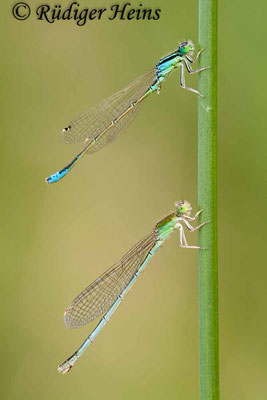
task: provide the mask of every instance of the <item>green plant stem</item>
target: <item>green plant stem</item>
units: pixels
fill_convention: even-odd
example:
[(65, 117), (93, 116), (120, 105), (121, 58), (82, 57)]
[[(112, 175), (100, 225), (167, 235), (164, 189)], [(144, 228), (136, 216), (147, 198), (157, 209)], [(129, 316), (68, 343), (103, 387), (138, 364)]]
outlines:
[(199, 90), (205, 97), (199, 99), (198, 112), (198, 138), (199, 142), (198, 157), (198, 189), (199, 207), (204, 210), (201, 221), (210, 220), (212, 222), (199, 231), (199, 245), (207, 250), (199, 250), (199, 354), (200, 386), (200, 400), (219, 400), (219, 367), (218, 334), (218, 265), (217, 242), (217, 0), (199, 0), (199, 48), (205, 49), (200, 58), (200, 67), (212, 66), (210, 69), (199, 74)]

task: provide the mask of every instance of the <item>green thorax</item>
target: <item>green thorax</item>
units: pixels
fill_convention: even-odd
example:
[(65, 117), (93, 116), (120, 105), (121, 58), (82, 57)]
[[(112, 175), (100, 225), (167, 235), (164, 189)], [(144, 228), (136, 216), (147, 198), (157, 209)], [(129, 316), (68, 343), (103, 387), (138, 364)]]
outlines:
[(178, 220), (176, 213), (172, 213), (156, 224), (155, 229), (156, 233), (157, 232), (159, 239), (160, 240), (165, 240), (173, 231), (176, 227)]
[(170, 54), (159, 61), (156, 66), (156, 75), (158, 79), (167, 77), (168, 74), (175, 68), (180, 64), (183, 59), (180, 54), (176, 51), (175, 52)]

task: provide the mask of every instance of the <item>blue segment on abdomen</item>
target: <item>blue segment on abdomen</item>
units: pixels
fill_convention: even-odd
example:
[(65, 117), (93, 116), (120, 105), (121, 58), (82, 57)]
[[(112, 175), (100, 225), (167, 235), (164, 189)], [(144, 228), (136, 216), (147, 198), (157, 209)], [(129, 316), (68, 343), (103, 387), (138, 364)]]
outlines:
[(54, 183), (58, 181), (66, 175), (69, 171), (69, 169), (64, 169), (60, 171), (59, 171), (54, 174), (53, 174), (47, 178), (46, 177), (46, 182), (49, 184)]
[(72, 161), (61, 170), (52, 175), (47, 178), (46, 179), (46, 183), (50, 184), (58, 181), (64, 177), (70, 170), (75, 164), (82, 156), (83, 152), (82, 152), (76, 156)]

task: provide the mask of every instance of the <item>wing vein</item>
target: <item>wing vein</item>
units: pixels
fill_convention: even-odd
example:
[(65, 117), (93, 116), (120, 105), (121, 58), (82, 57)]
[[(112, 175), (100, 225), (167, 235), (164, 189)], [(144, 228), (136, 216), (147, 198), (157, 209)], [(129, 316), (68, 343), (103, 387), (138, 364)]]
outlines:
[(157, 235), (155, 231), (153, 231), (141, 240), (127, 252), (121, 260), (106, 271), (103, 275), (98, 278), (80, 293), (73, 301), (66, 310), (64, 316), (64, 320), (67, 327), (75, 328), (86, 324), (106, 312), (111, 306), (138, 270), (142, 264), (149, 252), (154, 246), (157, 240)]
[[(92, 140), (97, 137), (108, 127), (111, 122), (115, 120), (132, 105), (131, 104), (138, 100), (155, 81), (156, 79), (155, 70), (153, 69), (129, 84), (127, 87), (109, 97), (87, 111), (69, 123), (68, 127), (63, 130), (62, 135), (63, 141), (67, 143), (74, 143), (86, 140)], [(110, 127), (104, 135), (100, 137), (88, 151), (90, 153), (97, 151), (106, 144), (116, 139), (123, 128), (129, 123), (140, 108), (141, 102), (134, 107), (131, 108), (117, 123)]]

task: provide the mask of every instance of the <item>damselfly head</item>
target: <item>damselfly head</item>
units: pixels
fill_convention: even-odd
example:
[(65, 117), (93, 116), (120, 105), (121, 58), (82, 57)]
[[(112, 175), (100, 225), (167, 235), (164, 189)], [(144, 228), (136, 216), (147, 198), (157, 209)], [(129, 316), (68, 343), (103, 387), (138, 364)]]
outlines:
[(177, 212), (178, 215), (190, 215), (191, 213), (192, 208), (189, 202), (185, 200), (175, 203), (175, 205)]
[(194, 50), (194, 46), (192, 42), (190, 41), (185, 41), (181, 43), (180, 44), (178, 49), (178, 53), (182, 55), (189, 54), (187, 55), (192, 55), (192, 54)]

